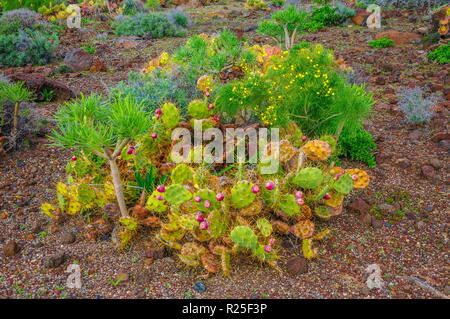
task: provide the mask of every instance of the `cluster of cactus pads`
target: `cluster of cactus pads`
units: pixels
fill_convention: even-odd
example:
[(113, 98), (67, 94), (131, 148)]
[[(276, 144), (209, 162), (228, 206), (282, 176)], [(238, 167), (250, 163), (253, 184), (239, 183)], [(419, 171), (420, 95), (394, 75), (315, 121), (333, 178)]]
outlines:
[[(262, 163), (255, 165), (240, 164), (228, 167), (220, 174), (211, 166), (203, 164), (170, 163), (171, 144), (170, 131), (177, 126), (191, 127), (190, 123), (182, 123), (179, 109), (169, 102), (155, 112), (155, 124), (148, 136), (125, 146), (118, 161), (124, 185), (138, 186), (136, 175), (145, 176), (150, 167), (156, 168), (165, 178), (141, 194), (131, 189), (125, 193), (127, 204), (132, 205), (130, 217), (120, 218), (120, 239), (125, 247), (141, 227), (147, 226), (155, 229), (157, 241), (173, 250), (181, 262), (191, 267), (201, 266), (208, 272), (230, 274), (232, 262), (241, 254), (248, 255), (279, 270), (277, 263), (280, 257), (281, 243), (284, 237), (292, 236), (302, 241), (301, 248), (305, 258), (312, 259), (318, 254), (314, 242), (326, 238), (330, 232), (321, 222), (318, 226), (316, 220), (325, 220), (342, 213), (344, 198), (355, 188), (366, 188), (370, 180), (367, 173), (358, 169), (345, 169), (334, 166), (330, 159), (336, 147), (336, 140), (331, 135), (309, 141), (293, 122), (280, 132), (280, 142), (269, 142), (264, 149), (264, 156), (278, 158), (280, 165), (278, 171), (270, 175), (261, 175)], [(58, 184), (59, 208), (45, 203), (41, 208), (50, 218), (64, 212), (71, 215), (81, 212), (96, 210), (105, 213), (104, 206), (114, 202), (114, 190), (109, 178), (98, 162), (94, 165), (87, 155), (69, 164), (72, 169), (67, 184)], [(199, 80), (198, 85), (205, 95), (205, 99), (191, 101), (187, 110), (191, 120), (199, 120), (218, 127), (213, 105), (208, 104), (208, 92), (213, 84), (211, 79), (205, 77)]]

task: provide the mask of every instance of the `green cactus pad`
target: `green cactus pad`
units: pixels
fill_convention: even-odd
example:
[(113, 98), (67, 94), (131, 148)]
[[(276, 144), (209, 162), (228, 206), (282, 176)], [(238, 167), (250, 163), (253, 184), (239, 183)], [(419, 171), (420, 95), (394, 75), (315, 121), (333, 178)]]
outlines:
[(210, 234), (215, 238), (219, 238), (225, 234), (228, 228), (230, 221), (228, 214), (227, 214), (221, 210), (215, 210), (208, 214), (209, 230)]
[[(207, 189), (201, 189), (193, 195), (193, 198), (197, 197), (195, 196), (199, 196), (201, 197), (201, 201), (197, 203), (196, 202), (197, 208), (198, 210), (204, 212), (210, 212), (214, 209), (216, 209), (220, 207), (220, 203), (216, 199), (216, 194), (214, 191)], [(209, 200), (211, 204), (210, 208), (206, 208), (204, 205), (205, 200)]]
[(174, 104), (170, 103), (167, 103), (163, 105), (161, 109), (162, 111), (161, 119), (165, 127), (169, 129), (173, 129), (173, 128), (177, 127), (181, 119), (179, 110), (178, 109)]
[(319, 140), (326, 142), (330, 147), (333, 153), (335, 151), (337, 146), (337, 142), (335, 138), (329, 135), (321, 136)]
[(188, 108), (188, 113), (192, 118), (197, 119), (203, 119), (207, 118), (212, 115), (212, 110), (209, 109), (206, 103), (202, 100), (194, 100), (189, 103)]
[(315, 215), (320, 218), (325, 220), (330, 218), (331, 216), (330, 209), (326, 206), (319, 206), (314, 209), (314, 211)]
[(185, 164), (179, 164), (172, 170), (171, 175), (171, 179), (174, 184), (178, 184), (182, 185), (187, 181), (189, 181), (193, 179), (194, 171), (192, 168)]
[(292, 181), (295, 185), (299, 186), (306, 189), (313, 189), (321, 185), (324, 179), (324, 176), (322, 172), (319, 168), (313, 167), (308, 167), (300, 170), (294, 177)]
[(195, 121), (200, 121), (202, 126), (201, 127), (202, 132), (206, 131), (207, 129), (212, 128), (216, 126), (216, 122), (212, 119), (208, 118), (204, 119), (191, 119), (189, 123), (190, 123), (192, 127), (195, 127)]
[(238, 209), (244, 208), (249, 206), (255, 199), (256, 198), (256, 194), (255, 194), (251, 191), (252, 185), (250, 182), (246, 181), (240, 181), (232, 188), (231, 193), (231, 202), (234, 207)]
[(297, 204), (295, 196), (291, 194), (286, 194), (282, 195), (281, 200), (279, 206), (282, 211), (287, 214), (291, 216), (294, 216), (300, 213), (300, 206)]
[(335, 181), (332, 187), (333, 187), (333, 189), (342, 194), (349, 194), (351, 191), (353, 187), (353, 181), (352, 177), (348, 174), (344, 174), (344, 175), (339, 178), (339, 179)]
[(259, 230), (264, 237), (267, 237), (271, 235), (273, 230), (272, 225), (266, 218), (261, 218), (257, 220), (256, 225)]
[(163, 196), (164, 196), (165, 200), (171, 204), (172, 205), (179, 205), (191, 199), (192, 197), (192, 193), (187, 190), (186, 188), (179, 184), (174, 184), (170, 186), (169, 186)]
[(258, 240), (256, 235), (252, 229), (250, 227), (246, 226), (237, 226), (231, 231), (230, 238), (234, 243), (243, 248), (256, 249), (258, 245)]
[(157, 197), (161, 194), (155, 190), (150, 196), (147, 201), (146, 204), (145, 208), (152, 212), (162, 213), (167, 211), (168, 207), (164, 202), (163, 200), (158, 200)]

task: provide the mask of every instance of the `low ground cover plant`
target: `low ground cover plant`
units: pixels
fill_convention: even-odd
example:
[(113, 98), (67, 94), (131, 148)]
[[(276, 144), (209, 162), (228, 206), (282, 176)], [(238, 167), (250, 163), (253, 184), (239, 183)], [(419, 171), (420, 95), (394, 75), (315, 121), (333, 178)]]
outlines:
[(159, 13), (138, 13), (134, 15), (126, 15), (117, 17), (117, 18), (113, 25), (115, 29), (116, 34), (121, 36), (126, 35), (142, 36), (146, 35), (152, 38), (174, 37), (186, 35), (186, 29), (189, 23), (189, 18), (183, 13), (180, 11), (169, 14)]
[(53, 58), (53, 51), (58, 42), (58, 37), (53, 27), (41, 19), (40, 15), (27, 9), (17, 9), (19, 10), (9, 11), (3, 14), (0, 18), (0, 65), (13, 66), (22, 66), (28, 64), (42, 65), (50, 62)]
[(425, 91), (421, 88), (414, 88), (410, 89), (405, 89), (399, 93), (399, 107), (406, 117), (408, 121), (413, 124), (423, 124), (429, 122), (434, 115), (433, 108), (436, 104), (442, 100), (440, 96), (433, 94), (425, 98)]
[(445, 44), (436, 48), (428, 54), (428, 58), (437, 62), (441, 64), (450, 63), (450, 46), (449, 44)]
[(373, 48), (377, 48), (377, 49), (390, 47), (394, 47), (395, 45), (393, 41), (386, 36), (384, 36), (379, 39), (375, 40), (368, 41), (368, 45)]

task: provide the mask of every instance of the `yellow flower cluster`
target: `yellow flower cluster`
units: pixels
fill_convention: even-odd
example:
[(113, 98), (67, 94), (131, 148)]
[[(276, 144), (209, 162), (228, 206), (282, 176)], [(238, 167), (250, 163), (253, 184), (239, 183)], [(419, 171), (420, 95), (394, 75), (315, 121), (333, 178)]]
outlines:
[(142, 73), (145, 73), (150, 74), (155, 70), (159, 69), (160, 70), (170, 71), (172, 66), (172, 62), (170, 58), (170, 55), (166, 52), (162, 52), (160, 56), (157, 58), (151, 60), (144, 69), (141, 70)]

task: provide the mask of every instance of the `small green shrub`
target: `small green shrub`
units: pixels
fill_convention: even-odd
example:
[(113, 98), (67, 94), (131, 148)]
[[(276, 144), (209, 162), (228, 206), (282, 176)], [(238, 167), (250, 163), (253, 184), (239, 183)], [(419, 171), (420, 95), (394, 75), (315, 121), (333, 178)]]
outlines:
[(366, 149), (367, 155), (362, 155), (356, 144), (365, 137), (361, 131), (361, 124), (371, 110), (373, 103), (372, 95), (366, 92), (365, 87), (348, 83), (345, 76), (337, 70), (332, 53), (321, 46), (311, 46), (300, 49), (293, 49), (286, 55), (272, 57), (272, 64), (265, 74), (253, 73), (241, 80), (232, 82), (218, 89), (215, 105), (217, 109), (223, 113), (224, 119), (237, 116), (244, 111), (250, 112), (263, 124), (272, 127), (287, 127), (291, 121), (295, 121), (301, 129), (307, 136), (338, 135), (342, 132), (345, 143), (341, 145), (343, 149), (342, 154), (370, 162), (370, 141), (359, 146)]
[(190, 38), (187, 42), (185, 46), (181, 47), (174, 52), (174, 60), (179, 63), (186, 65), (188, 68), (200, 70), (205, 73), (209, 73), (218, 74), (225, 66), (232, 65), (239, 63), (246, 64), (252, 64), (255, 60), (255, 55), (249, 51), (244, 49), (244, 41), (239, 40), (234, 33), (228, 30), (225, 30), (220, 32), (218, 36), (213, 40), (197, 35)]
[(28, 8), (37, 11), (40, 7), (53, 5), (65, 2), (64, 0), (0, 0), (0, 7), (3, 11), (7, 11), (14, 10), (22, 8)]
[(53, 57), (52, 53), (58, 42), (58, 38), (50, 25), (40, 19), (36, 13), (26, 9), (20, 9), (18, 10), (10, 11), (0, 17), (0, 65), (13, 66), (22, 66), (28, 64), (41, 65), (49, 63)]
[(139, 13), (133, 16), (123, 16), (117, 19), (113, 24), (116, 34), (121, 36), (126, 35), (142, 36), (147, 35), (153, 38), (158, 38), (182, 36), (186, 36), (186, 29), (182, 26), (176, 23), (183, 22), (181, 15), (177, 15), (177, 19), (172, 24), (167, 15), (159, 13), (143, 14), (145, 13)]
[(336, 26), (341, 24), (348, 18), (355, 15), (355, 11), (349, 8), (342, 4), (337, 5), (339, 6), (334, 7), (330, 5), (325, 5), (319, 8), (312, 9), (311, 20), (326, 26)]
[(356, 125), (352, 127), (350, 126), (345, 126), (342, 131), (339, 137), (339, 146), (338, 155), (341, 156), (346, 157), (366, 163), (370, 167), (376, 167), (376, 162), (372, 151), (376, 150), (376, 146), (372, 135), (368, 132), (360, 125)]
[(377, 48), (377, 49), (381, 48), (394, 47), (395, 45), (393, 41), (386, 36), (383, 37), (377, 40), (368, 41), (368, 45), (372, 47), (373, 48)]
[(441, 64), (450, 63), (450, 46), (449, 44), (445, 44), (438, 47), (428, 54), (428, 58), (437, 62)]

